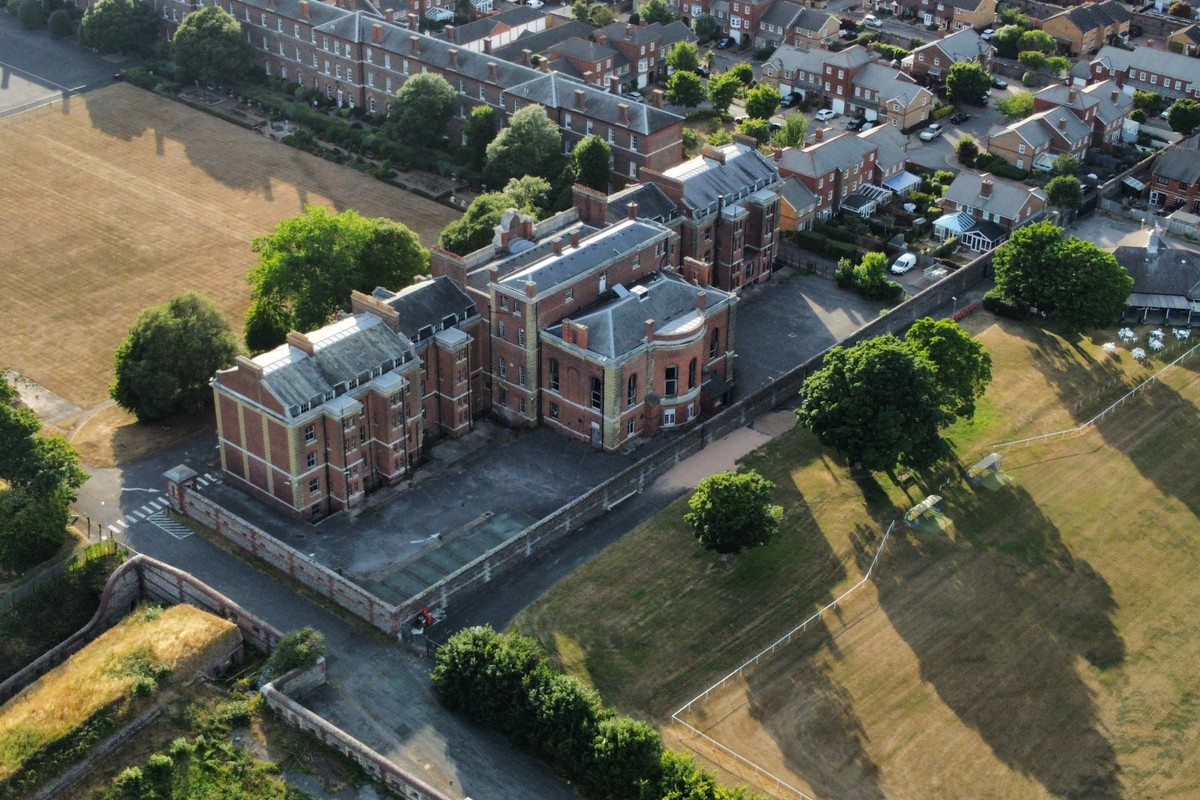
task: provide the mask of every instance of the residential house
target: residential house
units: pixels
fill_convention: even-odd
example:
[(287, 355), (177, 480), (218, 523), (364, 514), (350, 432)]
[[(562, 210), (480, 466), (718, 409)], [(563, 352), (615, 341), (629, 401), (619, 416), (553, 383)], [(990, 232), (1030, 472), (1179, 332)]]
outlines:
[(1196, 56), (1200, 49), (1200, 24), (1193, 24), (1174, 31), (1166, 37), (1166, 45), (1168, 49), (1190, 56)]
[(460, 26), (450, 25), (444, 26), (441, 35), (446, 41), (461, 48), (483, 52), (490, 52), (515, 42), (523, 35), (537, 33), (547, 29), (548, 14), (541, 10), (522, 5), (493, 15), (485, 16)]
[(859, 138), (876, 148), (871, 183), (884, 188), (898, 195), (907, 195), (920, 186), (920, 178), (907, 170), (907, 154), (908, 138), (895, 126), (877, 126), (857, 134)]
[(1127, 6), (1115, 0), (1102, 0), (1102, 2), (1089, 3), (1071, 8), (1044, 20), (1040, 27), (1055, 38), (1063, 52), (1073, 57), (1097, 52), (1101, 47), (1112, 43), (1118, 38), (1128, 38), (1133, 13)]
[(602, 43), (576, 37), (550, 46), (549, 53), (552, 68), (556, 71), (577, 78), (587, 84), (607, 89), (615, 76), (620, 83), (623, 76), (628, 74), (630, 63), (623, 53)]
[(643, 179), (658, 186), (677, 206), (681, 215), (681, 254), (688, 261), (683, 263), (684, 273), (696, 282), (736, 293), (746, 286), (769, 280), (777, 251), (780, 208), (776, 191), (780, 184), (780, 177), (773, 164), (751, 145), (736, 142), (721, 146), (706, 145), (701, 154), (662, 172), (644, 171)]
[(728, 19), (715, 14), (719, 24), (736, 43), (741, 44), (745, 38), (753, 39), (760, 27), (760, 22), (763, 17), (777, 0), (727, 0), (726, 7)]
[(996, 0), (890, 0), (873, 0), (875, 8), (890, 8), (894, 14), (903, 18), (916, 20), (922, 25), (931, 26), (948, 31), (960, 31), (970, 29), (982, 30), (992, 26), (996, 13)]
[(780, 204), (780, 229), (790, 231), (810, 230), (816, 217), (818, 198), (794, 175), (783, 180), (779, 190)]
[(806, 100), (818, 100), (822, 105), (839, 113), (847, 113), (847, 105), (853, 94), (853, 80), (861, 69), (874, 60), (874, 55), (865, 48), (856, 45), (839, 52), (815, 49), (806, 50), (788, 44), (778, 48), (771, 58), (763, 65), (762, 80), (785, 96), (794, 93)]
[(826, 219), (839, 210), (843, 200), (875, 182), (875, 162), (878, 155), (878, 146), (866, 138), (847, 133), (827, 139), (822, 128), (813, 133), (813, 143), (801, 149), (787, 148), (778, 156), (777, 167), (782, 178), (796, 177), (817, 199), (815, 214), (817, 219)]
[(1092, 140), (1093, 126), (1067, 108), (1055, 108), (1038, 112), (1022, 120), (1017, 121), (990, 135), (986, 143), (986, 149), (993, 154), (1001, 156), (1021, 170), (1041, 169), (1048, 172), (1054, 159), (1060, 155), (1070, 155), (1082, 161)]
[(618, 286), (596, 303), (571, 314), (541, 334), (541, 416), (545, 425), (559, 432), (585, 440), (606, 451), (615, 451), (631, 440), (693, 421), (703, 409), (711, 410), (725, 403), (733, 380), (732, 357), (735, 295), (710, 287), (699, 287), (672, 273), (663, 271), (629, 286)]
[(916, 48), (901, 62), (901, 68), (923, 84), (943, 85), (952, 66), (959, 63), (977, 62), (990, 71), (993, 48), (973, 30), (965, 29)]
[(1189, 136), (1162, 151), (1153, 162), (1148, 183), (1150, 189), (1149, 202), (1167, 212), (1182, 208), (1190, 213), (1200, 214), (1200, 132)]
[(1153, 92), (1171, 100), (1183, 98), (1200, 99), (1200, 90), (1194, 78), (1197, 74), (1197, 61), (1189, 56), (1147, 47), (1139, 47), (1132, 51), (1105, 45), (1090, 61), (1080, 61), (1071, 72), (1073, 84), (1080, 87), (1111, 80), (1124, 92), (1130, 95), (1136, 90)]
[(641, 25), (615, 22), (596, 31), (594, 35), (596, 40), (621, 52), (631, 65), (631, 72), (624, 84), (635, 89), (645, 88), (649, 83), (666, 77), (665, 58), (671, 47), (679, 41), (697, 42), (696, 35), (682, 22), (677, 20), (665, 26), (660, 23)]
[(1127, 303), (1127, 310), (1122, 319), (1126, 321), (1151, 324), (1191, 325), (1200, 318), (1200, 255), (1190, 250), (1169, 246), (1156, 225), (1149, 230), (1138, 232), (1135, 236), (1145, 237), (1145, 245), (1139, 243), (1113, 248), (1109, 250), (1134, 281)]
[(810, 8), (802, 8), (799, 14), (791, 21), (790, 34), (786, 39), (788, 43), (801, 47), (817, 48), (826, 47), (831, 43), (836, 40), (840, 31), (840, 21), (836, 16)]
[[(560, 43), (575, 38), (589, 39), (596, 29), (587, 23), (574, 20), (568, 21), (556, 20), (555, 24), (537, 33), (524, 32), (509, 44), (501, 46), (493, 46), (490, 39), (483, 39), (483, 52), (503, 60), (518, 63), (530, 63), (532, 55), (548, 56), (551, 48)], [(530, 56), (525, 56), (526, 50)]]
[(940, 202), (944, 215), (934, 222), (934, 233), (941, 242), (954, 237), (967, 249), (978, 252), (987, 252), (1007, 240), (1012, 230), (1040, 219), (1044, 214), (1046, 198), (1040, 189), (995, 178), (988, 174), (980, 175), (964, 171), (958, 174), (946, 190)]
[(927, 89), (917, 84), (912, 77), (891, 67), (878, 63), (869, 63), (862, 67), (852, 79), (853, 93), (849, 100), (849, 112), (883, 124), (887, 123), (902, 130), (910, 128), (928, 119), (934, 104), (934, 95)]
[(240, 355), (232, 368), (218, 371), (212, 382), (222, 471), (226, 481), (301, 518), (312, 520), (364, 503), (367, 493), (404, 478), (421, 457), (423, 441), (422, 404), (418, 396), (423, 370), (411, 342), (374, 315), (360, 312), (306, 334), (290, 332), (286, 344), (252, 358)]
[(1092, 128), (1091, 146), (1102, 147), (1111, 146), (1119, 142), (1125, 117), (1133, 108), (1133, 99), (1121, 91), (1113, 81), (1106, 81), (1081, 88), (1073, 86), (1055, 85), (1041, 90), (1034, 95), (1034, 112), (1041, 112), (1056, 108), (1068, 109)]
[(805, 10), (802, 6), (789, 0), (775, 0), (761, 16), (753, 43), (756, 47), (777, 46), (788, 41), (789, 33), (797, 19)]

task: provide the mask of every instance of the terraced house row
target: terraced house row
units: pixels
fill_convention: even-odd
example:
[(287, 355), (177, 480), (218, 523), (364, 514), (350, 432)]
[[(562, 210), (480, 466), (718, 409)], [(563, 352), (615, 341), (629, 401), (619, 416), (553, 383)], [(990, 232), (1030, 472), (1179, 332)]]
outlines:
[[(548, 58), (535, 67), (521, 43), (523, 37), (545, 36), (547, 30), (527, 19), (528, 10), (518, 9), (522, 17), (506, 29), (478, 40), (480, 49), (417, 32), (419, 15), (439, 4), (417, 0), (403, 19), (390, 9), (381, 13), (365, 0), (337, 0), (337, 4), (306, 0), (217, 0), (217, 4), (241, 21), (249, 42), (255, 47), (256, 61), (264, 73), (317, 91), (340, 106), (365, 108), (372, 113), (381, 113), (410, 75), (438, 73), (459, 91), (459, 109), (447, 135), (461, 139), (467, 116), (474, 107), (484, 105), (494, 108), (500, 122), (529, 102), (541, 105), (562, 130), (565, 153), (587, 134), (605, 137), (613, 149), (613, 178), (619, 183), (635, 182), (642, 167), (662, 171), (683, 160), (683, 118), (666, 110), (620, 96), (622, 75), (612, 74), (608, 86), (598, 86), (604, 76), (575, 76), (552, 69)], [(636, 56), (636, 80), (641, 86), (660, 57), (663, 39), (674, 41), (683, 35), (677, 30), (631, 31), (620, 25), (610, 43)], [(206, 3), (175, 0), (152, 0), (169, 31), (190, 11)], [(504, 45), (509, 55), (529, 63), (514, 63), (495, 54), (492, 42)], [(454, 39), (470, 37), (453, 30), (448, 34)], [(573, 71), (565, 60), (561, 63), (567, 73)]]
[(515, 429), (543, 425), (607, 451), (618, 450), (664, 430), (687, 424), (728, 402), (734, 381), (737, 291), (769, 279), (776, 251), (780, 212), (780, 176), (773, 163), (745, 143), (706, 148), (699, 156), (611, 195), (576, 186), (574, 207), (542, 221), (512, 209), (503, 216), (489, 245), (463, 257), (435, 247), (431, 259), (432, 278), (395, 292), (385, 288), (352, 295), (350, 314), (314, 332), (292, 332), (284, 345), (219, 372), (213, 380), (222, 466), (228, 481), (303, 518), (314, 519), (362, 503), (369, 492), (405, 479), (418, 464), (427, 441), (463, 436), (485, 415)]

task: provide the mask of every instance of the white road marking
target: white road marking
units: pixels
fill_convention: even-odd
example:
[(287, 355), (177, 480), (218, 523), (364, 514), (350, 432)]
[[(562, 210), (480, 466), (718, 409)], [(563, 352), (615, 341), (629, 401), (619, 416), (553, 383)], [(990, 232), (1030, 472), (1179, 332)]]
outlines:
[(184, 539), (194, 534), (190, 529), (171, 520), (165, 512), (158, 512), (147, 519), (152, 523), (173, 537), (180, 540)]

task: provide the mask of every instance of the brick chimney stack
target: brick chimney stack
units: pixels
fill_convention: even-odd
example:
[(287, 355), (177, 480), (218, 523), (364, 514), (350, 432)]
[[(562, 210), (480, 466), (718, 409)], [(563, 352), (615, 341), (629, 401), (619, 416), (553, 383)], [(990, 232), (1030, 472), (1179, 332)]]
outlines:
[(695, 303), (697, 309), (702, 312), (706, 310), (707, 304), (707, 293), (704, 291), (700, 291), (696, 293)]
[(1070, 87), (1068, 93), (1068, 103), (1072, 104), (1076, 102), (1078, 95), (1078, 89), (1075, 87)]
[(542, 58), (537, 66), (538, 70), (544, 73), (548, 73), (552, 70), (550, 68), (551, 64), (549, 58)]
[(629, 41), (633, 39), (635, 26), (631, 24), (627, 24), (625, 28), (625, 40)]
[(522, 49), (521, 54), (520, 63), (527, 66), (531, 66), (532, 51), (529, 49)]
[(638, 203), (632, 201), (626, 204), (627, 220), (637, 220)]
[(310, 356), (314, 356), (314, 345), (305, 334), (298, 331), (290, 331), (286, 338), (287, 344), (300, 350)]
[(629, 114), (630, 106), (626, 103), (619, 103), (617, 107), (618, 109), (618, 123), (623, 126), (628, 126), (630, 123), (630, 118)]
[(575, 229), (570, 232), (570, 245), (574, 248), (579, 247), (580, 239), (580, 233), (579, 229)]
[(582, 89), (576, 89), (574, 92), (574, 108), (581, 111), (585, 110), (585, 91)]
[(491, 54), (493, 49), (492, 39), (490, 37), (483, 39), (483, 52), (486, 54)]
[(1067, 120), (1065, 116), (1059, 118), (1057, 122), (1057, 127), (1060, 132), (1065, 132), (1067, 127)]
[(537, 282), (528, 279), (524, 284), (524, 290), (527, 297), (532, 298), (536, 297), (537, 291)]
[(459, 50), (456, 48), (449, 48), (448, 53), (449, 65), (451, 69), (458, 69), (458, 60)]
[(583, 349), (588, 349), (588, 330), (586, 326), (571, 320), (563, 320), (563, 327), (566, 341)]
[(563, 237), (558, 237), (553, 240), (552, 245), (554, 255), (558, 256), (562, 254), (563, 246)]
[(773, 159), (776, 164), (780, 163), (782, 158), (783, 153), (783, 149), (779, 147), (775, 147), (773, 153)]
[[(384, 12), (385, 20), (390, 24), (395, 24), (395, 10), (392, 8), (387, 8)], [(302, 5), (307, 6), (307, 0), (302, 0)], [(305, 15), (307, 18), (307, 14), (305, 11)]]
[(655, 319), (647, 319), (644, 323), (644, 338), (648, 341), (653, 341), (655, 337)]
[(609, 92), (616, 95), (620, 95), (620, 77), (613, 75), (609, 79)]
[(607, 45), (608, 39), (607, 35), (602, 33), (596, 33), (594, 40), (597, 45), (602, 47)]
[(1121, 93), (1119, 89), (1114, 89), (1111, 93), (1111, 101), (1115, 104), (1119, 102), (1119, 98)]
[(382, 43), (384, 39), (383, 28), (381, 24), (376, 23), (372, 25), (372, 37), (375, 43)]
[(662, 109), (664, 104), (664, 92), (660, 89), (654, 89), (651, 94), (651, 100), (652, 104), (655, 108)]
[(498, 71), (498, 64), (493, 61), (487, 63), (488, 73), (488, 80), (494, 83), (497, 81)]
[(813, 136), (816, 143), (819, 143), (823, 141), (824, 129), (822, 128), (818, 128), (813, 131)]
[(420, 37), (412, 34), (409, 38), (410, 44), (410, 51), (413, 56), (418, 56), (420, 53)]
[(419, 31), (419, 15), (410, 12), (407, 17), (408, 28), (413, 31)]
[(993, 182), (989, 179), (984, 179), (981, 184), (980, 192), (980, 196), (986, 198), (991, 197), (993, 189)]

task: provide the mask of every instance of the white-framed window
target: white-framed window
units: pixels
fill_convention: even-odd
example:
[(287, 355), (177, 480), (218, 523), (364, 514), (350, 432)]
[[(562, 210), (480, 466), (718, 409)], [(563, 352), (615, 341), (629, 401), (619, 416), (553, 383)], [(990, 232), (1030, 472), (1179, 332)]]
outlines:
[(497, 336), (501, 338), (505, 338), (506, 334), (506, 327), (505, 322), (502, 320), (497, 322)]
[(310, 424), (305, 427), (304, 432), (305, 442), (310, 443), (316, 441), (315, 424)]
[(503, 357), (499, 359), (498, 366), (498, 376), (502, 379), (506, 379), (507, 366), (506, 361)]
[(1026, 147), (1023, 143), (1018, 146), (1018, 153), (1023, 154), (1026, 152)]
[(674, 426), (676, 423), (676, 415), (674, 409), (664, 409), (663, 414), (663, 426)]
[(524, 328), (518, 328), (518, 345), (525, 348), (526, 342), (526, 332)]

